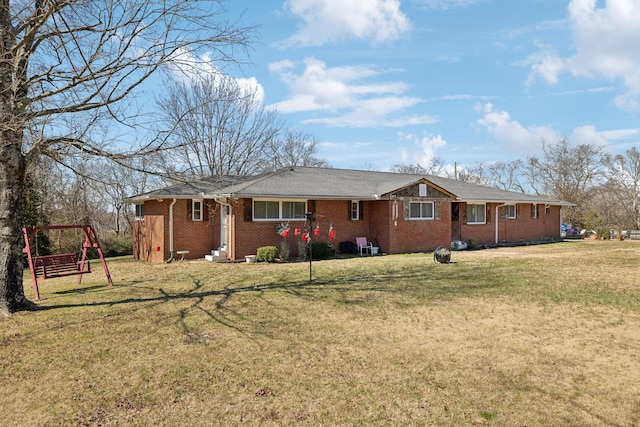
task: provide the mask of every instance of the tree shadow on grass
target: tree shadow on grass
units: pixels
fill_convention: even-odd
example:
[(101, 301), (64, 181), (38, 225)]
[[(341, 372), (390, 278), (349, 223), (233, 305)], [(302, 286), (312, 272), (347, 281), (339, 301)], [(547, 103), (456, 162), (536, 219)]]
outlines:
[(380, 304), (376, 295), (386, 294), (398, 296), (392, 300), (385, 299), (384, 304), (420, 305), (474, 295), (501, 286), (496, 283), (483, 283), (466, 271), (449, 270), (444, 277), (438, 277), (438, 272), (409, 269), (404, 270), (358, 275), (345, 274), (319, 278), (309, 281), (293, 281), (284, 275), (267, 283), (236, 286), (231, 282), (221, 289), (206, 289), (208, 285), (200, 279), (192, 277), (190, 289), (176, 292), (146, 284), (141, 287), (139, 281), (111, 286), (98, 285), (58, 292), (59, 295), (96, 295), (111, 289), (126, 288), (138, 291), (153, 292), (154, 295), (140, 295), (117, 299), (113, 297), (86, 302), (56, 303), (52, 301), (51, 305), (39, 306), (39, 310), (47, 311), (61, 309), (130, 306), (128, 312), (148, 309), (165, 303), (185, 301), (192, 303), (175, 309), (176, 324), (190, 343), (202, 340), (202, 336), (197, 327), (190, 326), (188, 320), (194, 312), (200, 312), (216, 323), (254, 339), (255, 334), (268, 335), (273, 332), (261, 324), (251, 330), (246, 325), (247, 320), (253, 322), (258, 320), (247, 318), (246, 314), (236, 310), (230, 302), (235, 296), (250, 295), (269, 305), (274, 302), (266, 296), (274, 292), (284, 292), (296, 298), (311, 301), (332, 301), (338, 306)]
[[(315, 279), (311, 281), (295, 281), (257, 284), (235, 287), (231, 284), (219, 289), (203, 290), (207, 285), (199, 279), (193, 279), (193, 289), (179, 292), (170, 292), (161, 287), (145, 286), (147, 289), (161, 294), (147, 297), (140, 296), (125, 298), (119, 300), (95, 301), (41, 306), (40, 310), (52, 310), (64, 308), (80, 308), (144, 303), (149, 302), (166, 302), (180, 300), (196, 299), (201, 302), (210, 297), (222, 297), (215, 305), (219, 310), (235, 295), (256, 293), (260, 295), (273, 291), (284, 291), (294, 296), (312, 300), (329, 291), (343, 293), (368, 291), (377, 292), (402, 293), (418, 289), (434, 298), (453, 298), (461, 296), (468, 296), (479, 291), (500, 288), (504, 284), (481, 282), (470, 278), (466, 272), (459, 274), (449, 274), (444, 278), (429, 276), (417, 270), (397, 273), (368, 275), (357, 275), (332, 279)], [(128, 288), (142, 283), (136, 281), (125, 285), (117, 284), (113, 286), (99, 285), (54, 292), (57, 295), (86, 294), (116, 288)]]
[[(272, 291), (284, 291), (293, 296), (311, 300), (316, 299), (328, 293), (328, 291), (344, 294), (367, 291), (399, 294), (416, 292), (427, 298), (447, 299), (463, 296), (470, 296), (475, 293), (502, 287), (498, 282), (490, 283), (479, 281), (467, 273), (457, 274), (449, 274), (443, 279), (427, 275), (419, 270), (386, 274), (362, 275), (355, 277), (342, 277), (327, 279), (316, 279), (312, 281), (287, 281), (257, 284), (235, 287), (231, 284), (220, 289), (204, 290), (207, 285), (199, 279), (193, 279), (193, 288), (185, 291), (177, 292), (166, 291), (164, 288), (144, 287), (150, 290), (159, 292), (159, 295), (130, 297), (117, 300), (90, 301), (78, 303), (56, 304), (39, 307), (43, 311), (59, 309), (113, 306), (151, 302), (164, 302), (195, 299), (199, 303), (210, 297), (221, 297), (215, 304), (216, 309), (222, 309), (233, 296), (243, 294), (256, 294), (259, 298)], [(94, 291), (112, 289), (104, 285), (97, 285), (88, 287), (56, 292), (61, 295), (72, 294), (89, 294)], [(113, 287), (129, 287), (137, 284), (133, 282), (128, 285), (117, 284)]]

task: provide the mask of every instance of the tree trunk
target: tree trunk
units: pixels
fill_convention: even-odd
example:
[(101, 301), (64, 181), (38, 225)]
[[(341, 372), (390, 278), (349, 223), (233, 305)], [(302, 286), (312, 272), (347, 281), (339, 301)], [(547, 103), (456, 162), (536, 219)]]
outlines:
[[(25, 298), (23, 286), (23, 258), (22, 249), (24, 245), (22, 233), (23, 214), (26, 201), (25, 196), (25, 158), (21, 150), (21, 143), (20, 136), (10, 131), (4, 133), (0, 142), (0, 316), (8, 316), (11, 312), (35, 309), (35, 304)], [(11, 140), (6, 140), (8, 136)]]

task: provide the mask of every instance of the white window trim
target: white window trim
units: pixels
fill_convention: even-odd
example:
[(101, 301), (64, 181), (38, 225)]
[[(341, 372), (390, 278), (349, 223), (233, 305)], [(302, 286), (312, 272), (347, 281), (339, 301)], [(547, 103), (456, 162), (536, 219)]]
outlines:
[[(298, 199), (278, 199), (258, 198), (254, 198), (252, 204), (252, 220), (258, 222), (262, 222), (289, 221), (305, 221), (306, 217), (296, 218), (283, 218), (282, 213), (282, 206), (283, 202), (304, 203), (304, 212), (307, 213), (307, 201)], [(255, 218), (255, 202), (279, 202), (279, 218)]]
[[(360, 205), (359, 200), (351, 200), (350, 209), (350, 219), (356, 221), (360, 219)], [(356, 214), (354, 218), (354, 204), (355, 206), (355, 212)]]
[(538, 217), (538, 211), (537, 204), (533, 203), (535, 204), (532, 204), (532, 217), (533, 219), (537, 219)]
[(467, 203), (465, 209), (467, 209), (469, 205), (482, 206), (482, 210), (483, 209), (485, 214), (484, 217), (484, 221), (480, 222), (477, 222), (469, 221), (468, 216), (467, 214), (467, 224), (471, 224), (472, 225), (476, 224), (477, 225), (481, 225), (486, 224), (486, 203)]
[[(508, 204), (503, 207), (504, 211), (504, 219), (516, 219), (517, 217), (517, 209), (515, 204)], [(510, 208), (513, 208), (513, 215), (511, 215)]]
[[(434, 202), (430, 201), (410, 201), (409, 204), (409, 215), (408, 219), (411, 220), (434, 220), (435, 218), (435, 207)], [(411, 204), (431, 204), (431, 212), (432, 216), (430, 217), (412, 217), (411, 214)]]
[[(196, 222), (200, 222), (203, 221), (203, 199), (192, 199), (192, 221)], [(196, 204), (199, 204), (199, 209), (196, 209)], [(196, 217), (196, 213), (200, 213), (198, 217)]]
[[(144, 203), (136, 203), (135, 206), (135, 215), (134, 219), (137, 221), (141, 221), (144, 220)], [(141, 212), (141, 216), (140, 214)]]

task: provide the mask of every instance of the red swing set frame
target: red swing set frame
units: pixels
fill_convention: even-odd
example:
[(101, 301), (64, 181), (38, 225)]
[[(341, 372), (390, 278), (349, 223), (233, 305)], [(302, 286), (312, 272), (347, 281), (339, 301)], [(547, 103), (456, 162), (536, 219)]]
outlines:
[[(91, 273), (89, 261), (87, 258), (87, 248), (95, 248), (100, 258), (109, 285), (112, 286), (113, 284), (98, 238), (92, 225), (54, 225), (52, 226), (31, 226), (23, 227), (22, 231), (24, 236), (25, 244), (23, 251), (27, 256), (32, 277), (35, 299), (40, 300), (38, 285), (38, 280), (73, 275), (79, 275), (77, 284), (81, 283), (83, 274)], [(85, 240), (82, 247), (81, 259), (78, 262), (76, 254), (72, 253), (41, 256), (32, 256), (31, 243), (38, 230), (63, 230), (67, 229), (82, 229), (85, 236)]]

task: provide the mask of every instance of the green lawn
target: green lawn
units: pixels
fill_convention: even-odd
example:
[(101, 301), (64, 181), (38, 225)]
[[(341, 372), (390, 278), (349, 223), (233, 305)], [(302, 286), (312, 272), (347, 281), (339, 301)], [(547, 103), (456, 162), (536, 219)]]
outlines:
[[(115, 286), (109, 287), (97, 262), (79, 287), (74, 276), (40, 283), (41, 311), (16, 314), (0, 322), (0, 421), (3, 426), (236, 426), (476, 426), (634, 426), (640, 423), (640, 241), (577, 241), (537, 246), (454, 252), (451, 264), (435, 264), (430, 253), (318, 261), (313, 264), (314, 281), (309, 283), (309, 263), (271, 264), (218, 264), (201, 261), (153, 264), (125, 259), (108, 260)], [(32, 297), (31, 276), (25, 271), (25, 292)]]

